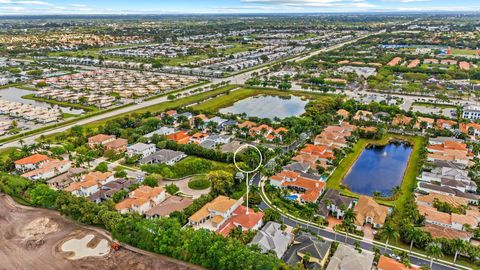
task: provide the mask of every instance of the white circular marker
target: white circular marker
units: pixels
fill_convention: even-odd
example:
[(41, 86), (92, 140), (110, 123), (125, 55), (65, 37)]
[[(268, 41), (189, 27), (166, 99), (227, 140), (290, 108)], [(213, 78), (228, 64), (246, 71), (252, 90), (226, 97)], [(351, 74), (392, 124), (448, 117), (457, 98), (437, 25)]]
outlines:
[[(252, 173), (258, 170), (260, 167), (263, 161), (263, 158), (260, 150), (255, 146), (249, 144), (245, 144), (241, 146), (234, 152), (234, 156), (233, 158), (235, 167), (240, 171), (244, 173)], [(237, 154), (243, 150), (244, 149), (249, 147), (253, 148), (258, 152), (260, 159), (258, 166), (254, 169), (250, 171), (246, 171), (240, 168), (237, 164), (236, 158)]]
[[(234, 152), (234, 158), (233, 156), (235, 168), (236, 167), (240, 172), (242, 172), (246, 174), (246, 202), (247, 208), (246, 213), (248, 216), (249, 212), (248, 202), (249, 186), (249, 180), (248, 175), (258, 170), (263, 162), (263, 158), (260, 150), (255, 146), (249, 144), (245, 144), (241, 146)], [(258, 166), (254, 169), (249, 171), (246, 171), (241, 168), (237, 164), (236, 157), (237, 153), (241, 152), (244, 149), (249, 147), (253, 148), (258, 152), (260, 159)]]

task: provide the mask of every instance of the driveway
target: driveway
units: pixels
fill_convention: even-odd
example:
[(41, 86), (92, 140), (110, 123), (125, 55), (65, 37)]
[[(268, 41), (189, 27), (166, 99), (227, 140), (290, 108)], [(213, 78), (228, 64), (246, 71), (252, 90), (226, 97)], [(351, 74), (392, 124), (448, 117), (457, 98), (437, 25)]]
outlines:
[(201, 196), (202, 195), (207, 194), (209, 193), (211, 189), (210, 187), (206, 189), (202, 190), (195, 190), (191, 189), (188, 187), (188, 183), (193, 177), (194, 176), (190, 177), (183, 178), (179, 180), (163, 180), (162, 183), (163, 186), (171, 184), (175, 184), (180, 190), (180, 192), (184, 193), (185, 195), (192, 196), (193, 200)]
[(374, 240), (375, 231), (370, 224), (367, 224), (363, 226), (362, 230), (364, 233), (364, 239)]

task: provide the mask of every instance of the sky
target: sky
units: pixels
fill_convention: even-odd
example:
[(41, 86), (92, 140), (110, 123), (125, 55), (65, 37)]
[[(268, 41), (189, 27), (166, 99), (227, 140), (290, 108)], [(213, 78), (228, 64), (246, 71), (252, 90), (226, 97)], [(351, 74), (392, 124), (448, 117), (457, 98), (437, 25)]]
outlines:
[(360, 0), (0, 0), (0, 15), (38, 15), (61, 14), (181, 14), (204, 13), (300, 13), (309, 12), (313, 13), (334, 12), (398, 12), (453, 11), (460, 12), (465, 11), (469, 12), (473, 11), (480, 12), (480, 0)]

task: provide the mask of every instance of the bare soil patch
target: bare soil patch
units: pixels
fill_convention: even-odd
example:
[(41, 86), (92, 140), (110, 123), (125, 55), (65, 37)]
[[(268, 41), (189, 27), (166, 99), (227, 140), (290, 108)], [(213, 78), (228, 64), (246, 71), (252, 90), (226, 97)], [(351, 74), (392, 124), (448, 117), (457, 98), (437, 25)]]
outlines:
[(63, 252), (59, 247), (64, 243), (72, 238), (81, 239), (89, 234), (95, 236), (84, 243), (85, 248), (95, 248), (104, 241), (108, 241), (108, 249), (111, 242), (110, 235), (106, 232), (97, 228), (82, 226), (62, 216), (58, 212), (44, 209), (27, 207), (15, 203), (10, 197), (0, 194), (0, 244), (0, 270), (60, 269), (77, 270), (83, 269), (90, 270), (169, 270), (197, 270), (202, 268), (163, 256), (136, 249), (132, 247), (122, 245), (120, 251), (111, 251), (103, 256), (85, 257), (74, 260), (68, 258), (75, 252)]

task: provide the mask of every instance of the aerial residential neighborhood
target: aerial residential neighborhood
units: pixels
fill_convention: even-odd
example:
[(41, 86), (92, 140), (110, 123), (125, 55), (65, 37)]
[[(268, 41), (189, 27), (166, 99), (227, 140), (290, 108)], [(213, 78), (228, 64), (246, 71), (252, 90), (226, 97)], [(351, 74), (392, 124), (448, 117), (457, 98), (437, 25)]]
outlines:
[(0, 269), (52, 269), (237, 270), (241, 269), (284, 270), (480, 270), (480, 6), (477, 1), (295, 0), (275, 1), (223, 0), (190, 1), (83, 1), (55, 0), (38, 1), (0, 0), (0, 232)]

